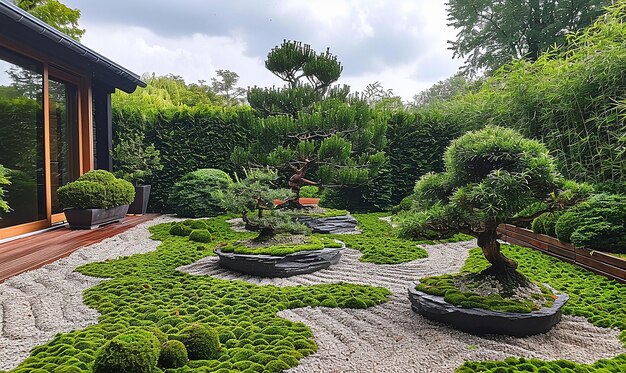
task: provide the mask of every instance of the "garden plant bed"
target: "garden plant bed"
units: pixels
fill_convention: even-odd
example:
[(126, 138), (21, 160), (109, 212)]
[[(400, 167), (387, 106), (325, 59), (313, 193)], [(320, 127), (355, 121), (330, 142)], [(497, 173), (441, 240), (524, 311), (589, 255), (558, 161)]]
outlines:
[(477, 308), (466, 308), (451, 304), (445, 301), (443, 296), (429, 294), (418, 290), (412, 285), (409, 289), (409, 297), (414, 311), (430, 319), (451, 325), (458, 329), (475, 335), (494, 334), (499, 334), (523, 337), (547, 332), (561, 320), (561, 309), (570, 297), (565, 294), (559, 294), (551, 305), (531, 312), (511, 312), (495, 311)]
[(96, 229), (103, 225), (122, 221), (124, 219), (129, 208), (129, 205), (122, 205), (116, 207), (105, 209), (66, 209), (64, 212), (69, 224), (70, 228), (75, 229)]
[(563, 242), (553, 237), (536, 233), (531, 230), (507, 224), (502, 224), (498, 229), (502, 240), (517, 245), (529, 247), (568, 262), (576, 264), (586, 269), (622, 283), (626, 283), (626, 258), (621, 258), (617, 256), (596, 251), (592, 251), (582, 248), (578, 248), (571, 244)]

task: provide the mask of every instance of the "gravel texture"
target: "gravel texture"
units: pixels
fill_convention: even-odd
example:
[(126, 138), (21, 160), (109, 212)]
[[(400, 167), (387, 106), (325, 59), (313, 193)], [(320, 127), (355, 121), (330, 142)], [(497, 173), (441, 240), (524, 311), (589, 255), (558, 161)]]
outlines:
[(266, 279), (237, 274), (220, 268), (215, 257), (208, 257), (179, 269), (195, 275), (209, 275), (228, 280), (242, 280), (261, 285), (286, 286), (346, 282), (386, 287), (393, 292), (390, 302), (364, 310), (309, 307), (278, 312), (280, 316), (290, 320), (303, 322), (311, 328), (319, 347), (318, 352), (302, 360), (291, 372), (452, 372), (466, 360), (502, 360), (510, 356), (539, 358), (546, 360), (565, 359), (583, 363), (590, 363), (601, 358), (610, 358), (626, 351), (618, 339), (619, 331), (596, 327), (581, 317), (564, 316), (562, 321), (548, 333), (525, 338), (498, 336), (477, 337), (428, 320), (412, 311), (407, 296), (407, 288), (421, 277), (456, 272), (461, 268), (468, 255), (468, 250), (476, 246), (475, 241), (424, 246), (430, 256), (426, 259), (395, 265), (380, 265), (358, 261), (361, 252), (346, 248), (339, 263), (319, 272), (286, 278)]
[(82, 304), (82, 291), (98, 284), (102, 279), (86, 276), (74, 271), (76, 267), (92, 262), (97, 262), (155, 250), (159, 242), (149, 239), (150, 234), (146, 228), (152, 225), (173, 220), (171, 217), (160, 217), (139, 225), (125, 232), (96, 244), (77, 250), (69, 256), (35, 270), (12, 277), (0, 285), (0, 366), (0, 370), (12, 369), (28, 356), (31, 349), (52, 339), (55, 334), (80, 329), (96, 323), (99, 313)]
[[(195, 274), (203, 274), (231, 280), (243, 280), (262, 285), (272, 284), (282, 286), (348, 282), (386, 287), (394, 292), (389, 302), (366, 310), (335, 309), (319, 307), (280, 311), (280, 316), (293, 321), (302, 321), (311, 328), (319, 347), (318, 352), (302, 360), (291, 372), (451, 372), (466, 360), (501, 360), (508, 356), (533, 357), (549, 360), (560, 358), (587, 363), (603, 358), (609, 358), (626, 351), (618, 339), (618, 331), (595, 327), (582, 318), (565, 316), (562, 322), (547, 334), (527, 338), (497, 337), (480, 338), (456, 331), (440, 324), (426, 320), (412, 311), (407, 298), (407, 287), (420, 277), (458, 271), (467, 257), (468, 250), (475, 246), (474, 242), (425, 246), (430, 258), (397, 265), (379, 265), (357, 261), (361, 252), (345, 248), (341, 262), (324, 271), (281, 279), (259, 279), (226, 271), (217, 266), (217, 257), (209, 257), (180, 269)], [(159, 243), (150, 239), (147, 226), (173, 220), (171, 217), (161, 217), (133, 228), (117, 236), (77, 251), (70, 256), (36, 270), (12, 278), (0, 285), (0, 369), (11, 369), (27, 356), (31, 348), (49, 341), (55, 334), (85, 327), (97, 322), (98, 313), (82, 304), (82, 292), (102, 280), (75, 273), (74, 268), (83, 264), (154, 250)]]

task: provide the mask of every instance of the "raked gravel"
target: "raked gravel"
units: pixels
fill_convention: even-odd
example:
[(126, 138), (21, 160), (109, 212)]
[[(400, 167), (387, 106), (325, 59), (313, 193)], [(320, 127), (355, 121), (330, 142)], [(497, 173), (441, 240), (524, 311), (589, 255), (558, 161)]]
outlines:
[(289, 320), (302, 322), (309, 326), (319, 347), (316, 353), (301, 360), (299, 365), (288, 372), (451, 372), (465, 361), (502, 360), (510, 356), (539, 358), (545, 360), (565, 359), (583, 363), (590, 363), (599, 359), (613, 357), (626, 351), (620, 342), (618, 330), (595, 327), (582, 317), (564, 316), (561, 322), (548, 333), (525, 338), (498, 336), (477, 337), (428, 320), (412, 311), (407, 296), (407, 288), (421, 277), (458, 272), (467, 258), (469, 249), (476, 247), (475, 241), (422, 246), (428, 251), (428, 258), (398, 265), (382, 265), (360, 262), (361, 252), (345, 248), (339, 263), (319, 272), (285, 278), (263, 279), (224, 270), (218, 266), (216, 257), (208, 257), (178, 269), (196, 275), (208, 275), (227, 280), (242, 280), (261, 285), (293, 286), (345, 282), (386, 287), (393, 292), (389, 302), (365, 310), (310, 307), (281, 311), (279, 315)]
[(0, 285), (0, 366), (0, 370), (13, 369), (28, 356), (31, 349), (52, 339), (55, 334), (84, 328), (97, 323), (99, 313), (83, 304), (82, 291), (98, 284), (103, 279), (83, 275), (73, 270), (77, 267), (92, 262), (98, 262), (123, 256), (154, 251), (160, 242), (150, 239), (149, 226), (173, 220), (171, 217), (162, 216), (134, 227), (125, 232), (96, 244), (77, 250), (69, 256), (35, 270), (12, 277)]
[[(520, 338), (490, 336), (482, 338), (469, 335), (425, 319), (412, 311), (406, 294), (408, 286), (420, 277), (458, 271), (467, 257), (468, 251), (475, 242), (425, 246), (430, 256), (426, 259), (395, 265), (381, 265), (359, 262), (360, 252), (346, 248), (339, 263), (324, 271), (283, 279), (260, 279), (221, 270), (215, 257), (209, 257), (180, 269), (195, 274), (203, 274), (231, 280), (243, 280), (261, 285), (275, 285), (284, 286), (335, 283), (340, 281), (387, 287), (393, 292), (390, 302), (364, 310), (311, 307), (282, 311), (278, 315), (290, 320), (303, 322), (311, 328), (319, 347), (318, 352), (302, 360), (291, 372), (451, 372), (466, 360), (499, 360), (509, 356), (532, 357), (550, 360), (560, 358), (587, 363), (626, 352), (619, 340), (617, 330), (594, 327), (583, 318), (566, 316), (551, 332), (539, 336)], [(48, 341), (57, 333), (79, 329), (97, 323), (98, 313), (82, 304), (82, 292), (103, 280), (74, 273), (75, 267), (88, 263), (154, 250), (159, 243), (149, 238), (148, 226), (174, 220), (170, 217), (160, 217), (100, 243), (78, 250), (70, 256), (36, 270), (12, 278), (0, 285), (0, 369), (11, 369), (28, 356), (30, 349)]]

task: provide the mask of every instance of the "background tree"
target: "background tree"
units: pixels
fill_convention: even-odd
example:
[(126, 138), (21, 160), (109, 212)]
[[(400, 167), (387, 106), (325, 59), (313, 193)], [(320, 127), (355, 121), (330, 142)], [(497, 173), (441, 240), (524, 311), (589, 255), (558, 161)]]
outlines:
[[(459, 232), (477, 237), (478, 245), (491, 266), (481, 273), (493, 276), (503, 283), (525, 283), (525, 278), (516, 271), (517, 263), (501, 254), (496, 228), (502, 223), (517, 224), (530, 221), (543, 213), (556, 211), (575, 203), (587, 192), (586, 187), (562, 179), (558, 173), (546, 147), (538, 141), (527, 139), (514, 130), (489, 125), (482, 130), (470, 132), (453, 141), (445, 153), (445, 173), (427, 174), (415, 184), (416, 206), (421, 210), (403, 225), (403, 234), (420, 237), (431, 237), (435, 234), (448, 235)], [(528, 206), (542, 206), (527, 214)]]
[(80, 16), (80, 10), (76, 9), (72, 9), (66, 6), (57, 0), (14, 0), (15, 4), (46, 23), (78, 41), (84, 35), (85, 30), (80, 28), (78, 23)]
[(240, 104), (245, 101), (246, 89), (236, 86), (239, 79), (239, 75), (233, 71), (225, 70), (217, 70), (216, 73), (217, 77), (211, 78), (211, 90), (224, 100), (225, 105), (232, 106)]
[(470, 80), (464, 73), (460, 72), (444, 80), (437, 82), (429, 88), (413, 96), (413, 101), (410, 105), (416, 108), (423, 107), (438, 102), (443, 102), (448, 101), (457, 95), (475, 91), (479, 89), (481, 84), (481, 80)]
[(3, 198), (5, 193), (3, 186), (10, 185), (10, 180), (8, 175), (7, 169), (0, 165), (0, 213), (3, 212), (5, 213), (10, 211), (9, 205), (7, 203)]
[(450, 49), (454, 51), (454, 57), (466, 58), (464, 70), (475, 73), (483, 69), (492, 71), (514, 59), (524, 58), (535, 62), (540, 54), (556, 44), (564, 44), (567, 33), (581, 29), (593, 23), (603, 12), (603, 7), (611, 4), (611, 0), (574, 0), (570, 1), (544, 0), (448, 0), (447, 5), (449, 25), (458, 30), (457, 40), (449, 41)]

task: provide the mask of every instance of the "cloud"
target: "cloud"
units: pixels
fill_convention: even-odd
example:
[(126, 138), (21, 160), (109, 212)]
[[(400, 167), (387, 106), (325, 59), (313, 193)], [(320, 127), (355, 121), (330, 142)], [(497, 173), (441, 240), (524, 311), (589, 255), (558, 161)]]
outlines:
[[(371, 79), (399, 92), (431, 84), (455, 73), (462, 61), (452, 60), (445, 41), (454, 37), (454, 31), (446, 26), (446, 13), (442, 3), (429, 0), (399, 0), (395, 1), (375, 0), (320, 0), (314, 1), (290, 0), (245, 1), (191, 0), (179, 2), (169, 0), (93, 1), (65, 0), (66, 5), (81, 9), (81, 26), (87, 29), (83, 42), (123, 65), (140, 72), (173, 73), (183, 76), (189, 81), (208, 80), (218, 68), (229, 69), (241, 75), (241, 85), (281, 85), (280, 81), (264, 69), (263, 62), (269, 50), (284, 39), (300, 40), (310, 44), (315, 50), (322, 51), (329, 47), (344, 65), (343, 81), (353, 82)], [(402, 96), (408, 99), (417, 92), (412, 92)]]

